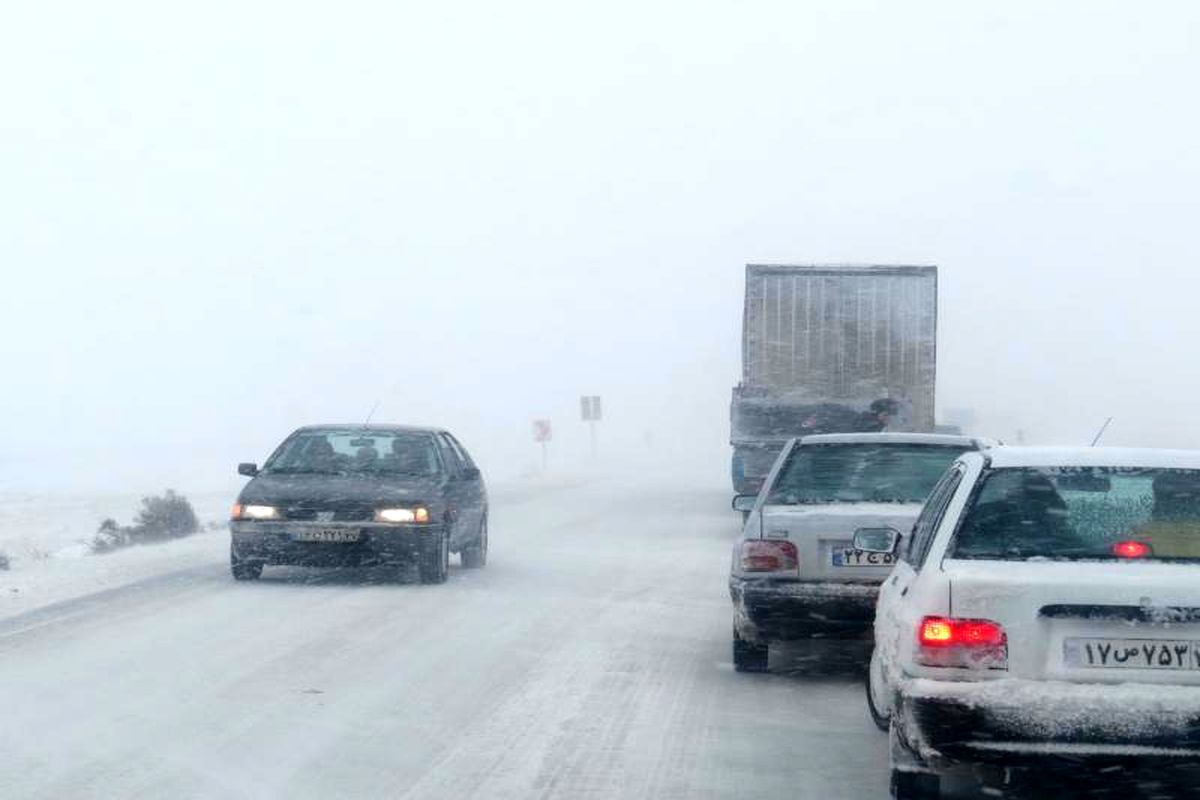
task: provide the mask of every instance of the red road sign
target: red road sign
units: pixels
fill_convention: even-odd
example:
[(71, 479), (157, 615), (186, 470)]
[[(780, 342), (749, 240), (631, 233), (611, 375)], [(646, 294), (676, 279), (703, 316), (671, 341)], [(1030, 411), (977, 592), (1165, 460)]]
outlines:
[(540, 419), (533, 421), (533, 434), (535, 442), (547, 442), (552, 440), (552, 428), (550, 420)]

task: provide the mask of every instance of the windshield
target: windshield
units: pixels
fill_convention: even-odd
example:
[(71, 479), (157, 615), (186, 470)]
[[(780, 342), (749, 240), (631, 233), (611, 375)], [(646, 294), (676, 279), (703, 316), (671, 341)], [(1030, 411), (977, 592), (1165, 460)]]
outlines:
[(1149, 548), (1142, 557), (1164, 560), (1200, 560), (1200, 470), (1097, 468), (1009, 468), (993, 470), (986, 474), (949, 550), (951, 557), (969, 559), (1116, 559), (1115, 544), (1138, 541)]
[(264, 472), (276, 474), (399, 474), (421, 476), (436, 476), (440, 470), (440, 460), (432, 436), (423, 433), (372, 431), (368, 434), (361, 431), (313, 431), (300, 433), (288, 439), (265, 465)]
[(772, 486), (766, 503), (779, 505), (874, 502), (915, 503), (922, 502), (944, 471), (965, 448), (940, 445), (861, 443), (848, 444), (802, 445), (794, 448)]

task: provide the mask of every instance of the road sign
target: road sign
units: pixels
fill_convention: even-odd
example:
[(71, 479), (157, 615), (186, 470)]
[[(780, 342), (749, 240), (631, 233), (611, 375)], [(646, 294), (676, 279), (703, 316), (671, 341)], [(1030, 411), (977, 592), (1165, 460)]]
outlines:
[(581, 419), (584, 421), (594, 422), (602, 419), (601, 396), (581, 396)]
[(553, 436), (551, 421), (544, 419), (533, 420), (533, 433), (534, 441), (540, 443), (548, 442), (552, 440)]

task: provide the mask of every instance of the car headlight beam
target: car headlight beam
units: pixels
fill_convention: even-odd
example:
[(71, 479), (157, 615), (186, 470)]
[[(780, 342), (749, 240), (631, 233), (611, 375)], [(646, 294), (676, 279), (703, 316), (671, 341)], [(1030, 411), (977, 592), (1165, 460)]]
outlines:
[(396, 508), (387, 508), (379, 509), (374, 513), (376, 522), (397, 523), (429, 523), (430, 516), (428, 508), (421, 506), (416, 507)]
[(269, 520), (278, 519), (280, 515), (278, 509), (274, 506), (258, 504), (236, 504), (233, 509), (232, 518), (244, 520)]

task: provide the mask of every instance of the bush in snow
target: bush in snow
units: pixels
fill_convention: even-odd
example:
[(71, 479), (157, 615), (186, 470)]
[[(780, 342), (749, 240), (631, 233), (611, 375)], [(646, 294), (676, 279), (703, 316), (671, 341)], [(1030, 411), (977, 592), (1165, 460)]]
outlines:
[(91, 550), (96, 553), (104, 553), (129, 544), (129, 529), (120, 527), (114, 519), (108, 517), (100, 525), (90, 544)]
[(167, 490), (164, 495), (143, 497), (141, 507), (133, 526), (120, 526), (114, 519), (104, 519), (89, 545), (93, 553), (105, 553), (125, 546), (182, 537), (198, 531), (200, 526), (193, 508), (187, 499), (172, 490)]
[(199, 523), (192, 506), (186, 498), (169, 489), (163, 495), (143, 497), (142, 506), (134, 525), (130, 530), (132, 540), (139, 543), (180, 537), (195, 533), (199, 528)]

